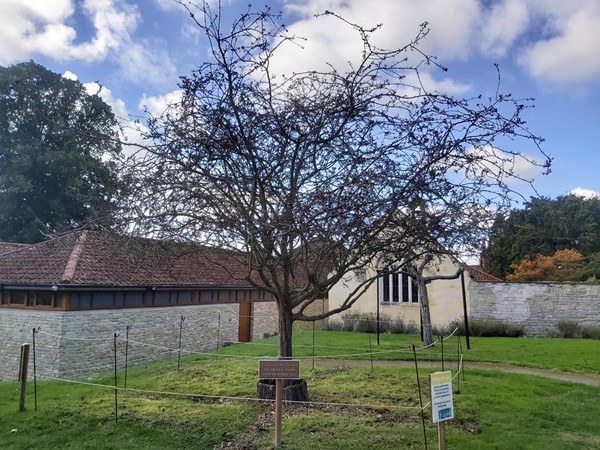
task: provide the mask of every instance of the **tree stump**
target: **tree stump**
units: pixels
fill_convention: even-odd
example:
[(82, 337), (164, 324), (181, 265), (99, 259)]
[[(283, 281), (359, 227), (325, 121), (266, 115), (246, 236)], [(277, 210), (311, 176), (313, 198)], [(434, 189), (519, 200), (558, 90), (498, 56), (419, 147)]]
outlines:
[[(283, 401), (309, 401), (308, 390), (306, 380), (302, 379), (296, 380), (284, 380), (283, 391)], [(275, 379), (261, 379), (257, 384), (257, 397), (260, 399), (268, 399), (275, 400)]]

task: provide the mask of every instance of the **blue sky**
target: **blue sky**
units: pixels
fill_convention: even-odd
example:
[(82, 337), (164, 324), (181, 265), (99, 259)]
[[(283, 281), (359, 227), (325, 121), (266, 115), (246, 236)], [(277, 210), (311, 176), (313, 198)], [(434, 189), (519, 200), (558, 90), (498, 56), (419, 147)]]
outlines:
[[(286, 54), (278, 63), (288, 67), (321, 62), (345, 63), (358, 48), (339, 26), (313, 16), (328, 9), (364, 26), (383, 25), (377, 35), (378, 43), (388, 47), (398, 47), (416, 34), (420, 23), (428, 21), (432, 30), (421, 48), (435, 55), (448, 72), (427, 69), (423, 76), (430, 87), (460, 96), (491, 95), (496, 89), (495, 62), (501, 67), (502, 90), (518, 97), (534, 97), (536, 107), (524, 115), (532, 132), (545, 138), (543, 150), (554, 158), (551, 175), (536, 177), (535, 187), (540, 195), (555, 197), (572, 191), (590, 194), (600, 191), (600, 0), (273, 0), (253, 3), (257, 9), (266, 4), (284, 13), (284, 20), (291, 32), (308, 38), (305, 49), (296, 54)], [(6, 66), (32, 59), (54, 71), (79, 80), (94, 89), (93, 81), (103, 84), (102, 95), (122, 119), (143, 117), (145, 107), (156, 113), (178, 97), (177, 85), (178, 75), (186, 75), (206, 57), (205, 41), (183, 7), (170, 0), (1, 0), (0, 15), (4, 19), (0, 34), (0, 65)], [(222, 1), (224, 15), (233, 17), (246, 9), (248, 1)], [(525, 187), (519, 187), (527, 198), (535, 193)], [(134, 131), (129, 131), (131, 140), (137, 139)]]

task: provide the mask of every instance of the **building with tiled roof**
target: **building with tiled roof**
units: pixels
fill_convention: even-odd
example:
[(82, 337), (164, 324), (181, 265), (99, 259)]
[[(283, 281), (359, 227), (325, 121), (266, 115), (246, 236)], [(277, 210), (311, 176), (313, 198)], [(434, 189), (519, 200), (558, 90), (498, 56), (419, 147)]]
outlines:
[[(189, 342), (205, 350), (218, 347), (220, 342), (248, 341), (277, 331), (277, 312), (272, 296), (247, 280), (247, 261), (245, 255), (231, 251), (179, 243), (166, 243), (149, 239), (134, 238), (95, 231), (78, 231), (34, 245), (0, 243), (0, 332), (3, 337), (3, 347), (0, 351), (0, 379), (8, 378), (16, 366), (20, 343), (32, 341), (31, 330), (40, 328), (53, 337), (54, 342), (46, 341), (47, 356), (39, 347), (37, 354), (47, 359), (52, 374), (86, 373), (107, 367), (106, 355), (97, 362), (84, 343), (101, 335), (112, 336), (112, 332), (121, 334), (132, 326), (138, 340), (164, 346), (165, 336), (178, 331), (185, 318)], [(168, 351), (150, 347), (138, 354), (138, 361), (168, 357)], [(81, 345), (77, 345), (77, 339), (82, 339)]]
[[(191, 245), (160, 242), (148, 239), (132, 238), (102, 232), (84, 231), (65, 235), (55, 239), (32, 245), (5, 244), (0, 246), (0, 282), (2, 289), (0, 305), (26, 307), (49, 306), (66, 310), (88, 307), (95, 308), (138, 306), (154, 306), (199, 303), (207, 299), (217, 302), (256, 299), (265, 299), (265, 293), (254, 288), (246, 279), (247, 269), (244, 255), (220, 249), (197, 248)], [(33, 298), (27, 298), (25, 304), (20, 294), (17, 302), (12, 302), (16, 291), (24, 292), (28, 288), (38, 292), (48, 291), (54, 298), (51, 305), (38, 305)], [(69, 293), (84, 291), (91, 293), (90, 303), (75, 302)], [(127, 293), (115, 297), (113, 303), (107, 302), (105, 292), (112, 290)], [(169, 293), (169, 300), (156, 300), (156, 292)], [(102, 292), (102, 302), (94, 303), (94, 292)], [(28, 297), (36, 297), (34, 292)], [(140, 302), (140, 292), (144, 298)]]

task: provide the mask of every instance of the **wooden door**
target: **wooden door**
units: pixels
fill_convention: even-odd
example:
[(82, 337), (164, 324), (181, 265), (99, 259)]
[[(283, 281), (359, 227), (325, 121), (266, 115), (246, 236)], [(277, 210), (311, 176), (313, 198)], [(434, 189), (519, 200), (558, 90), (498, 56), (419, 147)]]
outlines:
[(252, 303), (248, 302), (239, 303), (239, 342), (250, 342), (251, 338), (251, 325)]

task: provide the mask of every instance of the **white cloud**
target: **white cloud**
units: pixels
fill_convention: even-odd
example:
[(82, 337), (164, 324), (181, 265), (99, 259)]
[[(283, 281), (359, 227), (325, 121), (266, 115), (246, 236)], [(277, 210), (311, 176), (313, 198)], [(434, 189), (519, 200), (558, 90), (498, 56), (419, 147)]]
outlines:
[(139, 147), (143, 147), (147, 142), (142, 135), (148, 130), (142, 123), (133, 119), (128, 110), (125, 103), (122, 99), (114, 97), (110, 89), (95, 82), (83, 83), (83, 85), (89, 95), (99, 95), (102, 100), (110, 106), (119, 123), (120, 128), (119, 133), (124, 144), (126, 153), (129, 154), (135, 152)]
[(569, 11), (565, 11), (565, 6), (550, 8), (547, 13), (546, 25), (548, 36), (538, 40), (527, 47), (525, 51), (519, 56), (519, 61), (534, 78), (555, 83), (566, 83), (595, 82), (600, 76), (600, 23), (600, 2), (583, 0), (578, 2), (565, 2), (578, 7)]
[(147, 84), (158, 85), (162, 85), (168, 80), (172, 81), (176, 78), (177, 70), (171, 59), (166, 51), (149, 42), (130, 42), (123, 48), (118, 57), (121, 77), (135, 82), (141, 85)]
[(293, 31), (298, 31), (298, 35), (306, 35), (303, 30), (310, 31), (310, 27), (325, 28), (336, 51), (346, 54), (348, 49), (353, 49), (338, 32), (346, 27), (333, 21), (324, 27), (322, 19), (314, 19), (313, 15), (330, 10), (353, 22), (366, 27), (371, 27), (381, 23), (384, 25), (377, 35), (375, 42), (383, 48), (395, 48), (407, 43), (416, 35), (419, 23), (428, 22), (431, 29), (429, 36), (421, 43), (423, 49), (446, 59), (464, 59), (471, 49), (474, 27), (478, 22), (480, 7), (477, 0), (433, 0), (416, 2), (412, 0), (370, 0), (367, 5), (363, 0), (313, 0), (311, 1), (291, 1), (286, 4), (288, 9), (304, 17), (303, 22), (294, 25)]
[(145, 93), (138, 105), (139, 109), (147, 110), (151, 115), (157, 117), (163, 114), (172, 105), (180, 103), (182, 98), (182, 93), (179, 89), (159, 96), (147, 96)]
[(71, 0), (54, 0), (50, 6), (45, 0), (33, 0), (25, 2), (18, 0), (3, 0), (0, 4), (0, 14), (3, 18), (3, 25), (0, 29), (0, 39), (3, 44), (0, 50), (0, 63), (12, 63), (26, 59), (36, 54), (48, 56), (61, 61), (72, 60), (95, 61), (104, 59), (109, 51), (118, 49), (130, 37), (129, 32), (137, 26), (139, 16), (135, 8), (123, 2), (115, 2), (111, 0), (85, 0), (80, 7), (93, 24), (96, 33), (90, 41), (76, 44), (77, 32), (69, 23), (75, 11), (75, 2)]
[[(176, 71), (169, 54), (154, 42), (136, 40), (135, 33), (141, 21), (141, 16), (136, 6), (120, 0), (53, 0), (51, 5), (45, 0), (1, 0), (0, 5), (0, 15), (3, 19), (3, 25), (0, 29), (0, 64), (15, 63), (41, 55), (60, 61), (70, 61), (97, 62), (112, 59), (119, 65), (121, 78), (140, 83), (160, 84), (174, 79)], [(76, 5), (84, 17), (91, 22), (94, 32), (93, 36), (87, 41), (79, 42), (77, 30), (72, 26)]]
[(279, 61), (282, 67), (299, 68), (324, 59), (323, 54), (335, 65), (343, 64), (356, 58), (355, 50), (360, 44), (342, 24), (326, 18), (314, 18), (314, 15), (329, 9), (349, 20), (367, 27), (383, 23), (383, 28), (376, 33), (375, 44), (385, 48), (396, 48), (414, 37), (419, 23), (428, 21), (431, 29), (429, 36), (422, 41), (421, 49), (439, 57), (441, 63), (468, 59), (476, 50), (487, 57), (499, 58), (512, 57), (536, 80), (564, 84), (597, 82), (600, 77), (600, 11), (600, 0), (495, 0), (491, 2), (480, 0), (432, 0), (426, 1), (398, 0), (370, 0), (367, 7), (363, 0), (287, 0), (286, 9), (302, 18), (290, 27), (290, 33), (311, 38), (304, 52), (291, 51)]
[(68, 70), (64, 72), (62, 76), (67, 79), (74, 81), (76, 81), (78, 80), (78, 76), (74, 73)]
[[(314, 16), (327, 10), (338, 14), (347, 21), (369, 28), (382, 24), (381, 28), (372, 34), (372, 43), (383, 49), (395, 49), (408, 44), (416, 37), (421, 23), (428, 22), (431, 31), (418, 45), (423, 52), (439, 57), (440, 64), (455, 59), (464, 60), (471, 52), (473, 35), (480, 11), (477, 0), (433, 0), (425, 2), (415, 2), (411, 0), (373, 0), (368, 2), (368, 7), (363, 0), (316, 0), (308, 1), (294, 0), (286, 3), (286, 10), (301, 18), (288, 27), (289, 34), (306, 38), (301, 48), (290, 45), (276, 55), (272, 63), (278, 73), (288, 73), (309, 70), (327, 70), (327, 62), (341, 72), (349, 68), (348, 63), (356, 65), (361, 56), (362, 44), (360, 35), (347, 24), (331, 16)], [(462, 94), (471, 89), (469, 85), (457, 83), (448, 78), (440, 78), (444, 73), (431, 66), (420, 66), (421, 80), (428, 89), (441, 91), (450, 94)], [(402, 56), (408, 57), (413, 64), (420, 62), (421, 56), (416, 52), (408, 52)], [(408, 85), (413, 74), (406, 71)]]
[(588, 199), (596, 198), (600, 198), (600, 192), (588, 189), (582, 187), (578, 187), (573, 189), (568, 193), (582, 197)]
[(493, 178), (516, 182), (519, 180), (528, 181), (532, 181), (543, 172), (539, 158), (522, 153), (505, 152), (499, 149), (487, 145), (479, 148), (474, 148), (470, 151), (476, 158), (480, 159), (476, 167), (476, 176)]
[(530, 19), (529, 10), (525, 1), (521, 0), (506, 0), (500, 2), (494, 3), (490, 11), (486, 13), (482, 18), (480, 37), (480, 48), (483, 53), (491, 56), (498, 57), (504, 56), (509, 48), (513, 45), (516, 39), (525, 31)]

